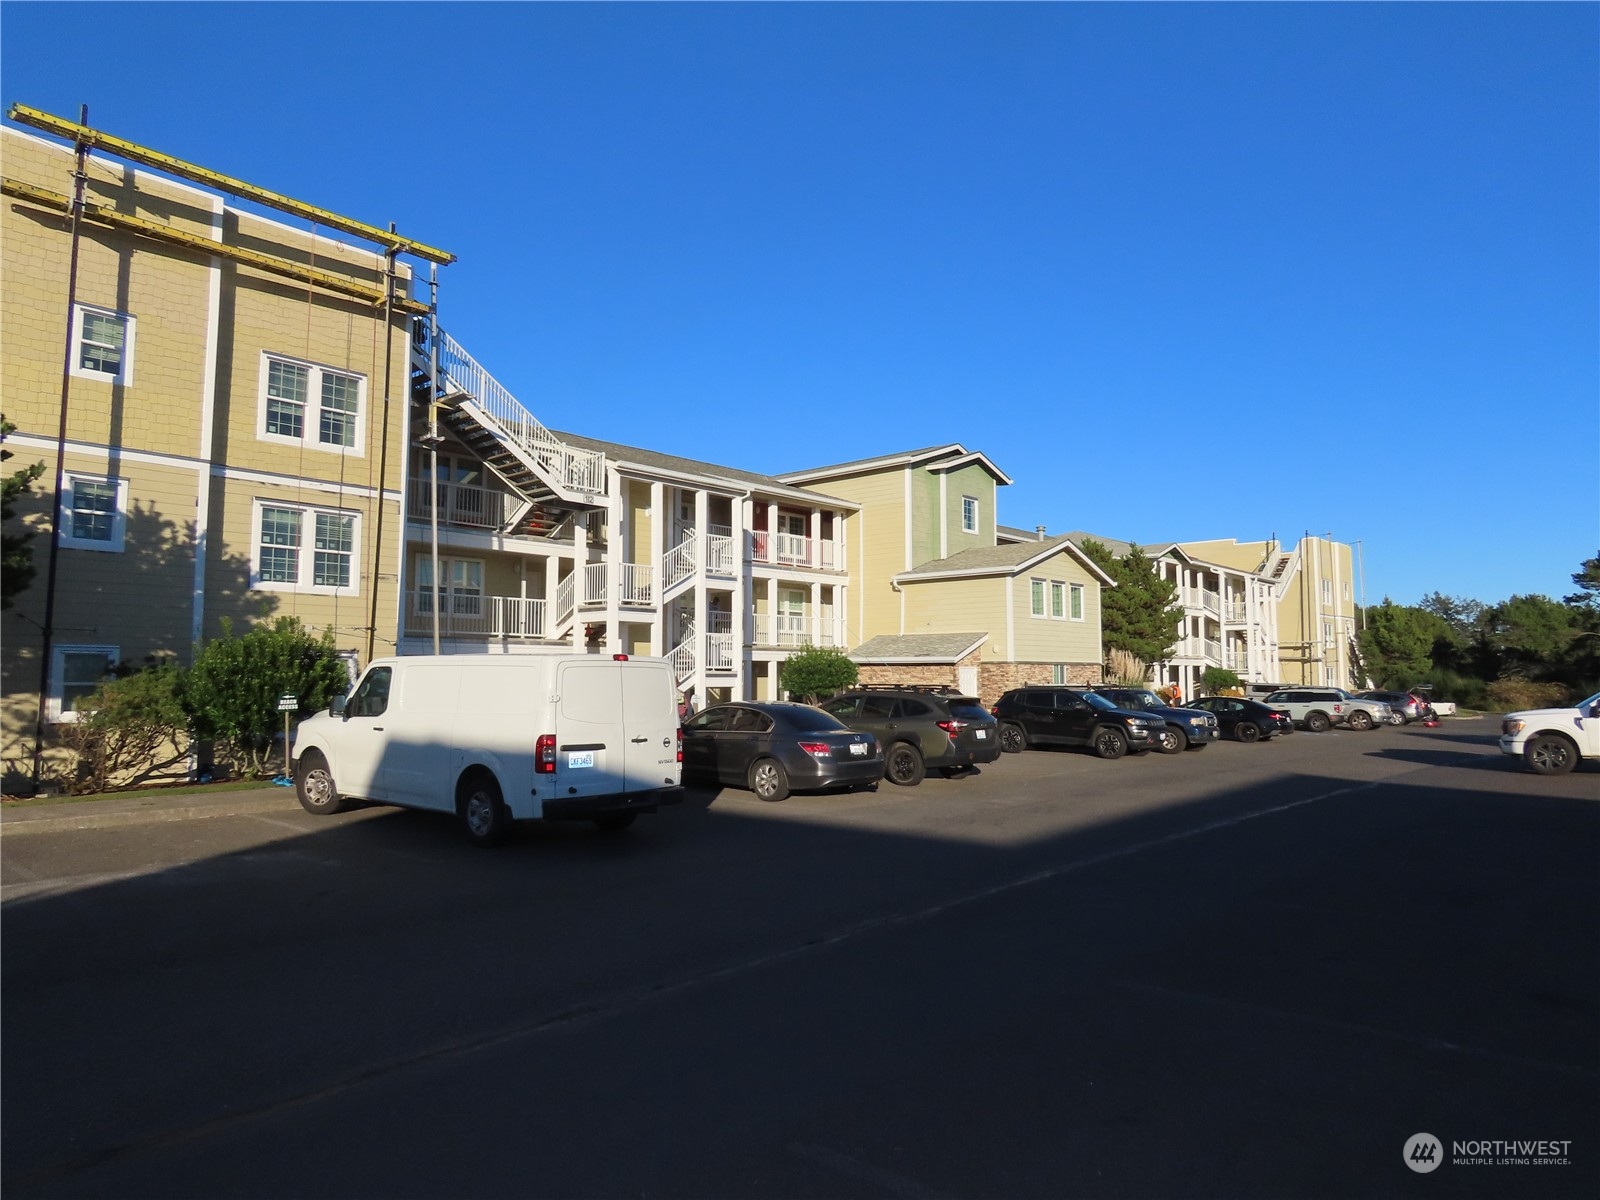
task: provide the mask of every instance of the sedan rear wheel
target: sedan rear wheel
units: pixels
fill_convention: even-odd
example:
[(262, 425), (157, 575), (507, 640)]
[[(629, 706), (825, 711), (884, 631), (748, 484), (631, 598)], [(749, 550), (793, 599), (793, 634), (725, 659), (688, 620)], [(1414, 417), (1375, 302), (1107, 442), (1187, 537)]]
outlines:
[(790, 793), (786, 771), (780, 763), (770, 758), (763, 758), (751, 766), (749, 777), (749, 786), (759, 799), (769, 802), (777, 802), (786, 799)]
[(1235, 728), (1235, 738), (1241, 742), (1253, 743), (1259, 740), (1262, 732), (1258, 726), (1252, 722), (1246, 721), (1240, 721)]
[(922, 756), (916, 748), (906, 743), (899, 743), (890, 748), (885, 765), (885, 777), (891, 782), (901, 786), (913, 786), (918, 784), (924, 779), (925, 767)]
[(1026, 734), (1020, 726), (1008, 723), (1000, 725), (999, 740), (1002, 751), (1006, 753), (1017, 753), (1025, 749), (1028, 744)]

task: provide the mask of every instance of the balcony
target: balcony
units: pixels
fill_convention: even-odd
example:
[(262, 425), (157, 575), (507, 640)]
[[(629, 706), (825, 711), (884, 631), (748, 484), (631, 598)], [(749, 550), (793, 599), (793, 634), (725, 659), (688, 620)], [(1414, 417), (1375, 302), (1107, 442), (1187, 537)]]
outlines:
[(507, 526), (523, 503), (520, 499), (505, 492), (480, 486), (455, 483), (440, 483), (433, 487), (427, 479), (410, 480), (408, 516), (413, 520), (427, 522), (432, 520), (434, 497), (438, 496), (438, 518), (441, 524), (467, 528), (500, 530)]
[[(648, 607), (654, 604), (653, 568), (648, 564), (615, 563), (618, 580), (617, 603), (623, 606)], [(583, 566), (583, 591), (578, 603), (587, 608), (600, 607), (608, 603), (610, 593), (611, 563), (594, 563)]]
[(1247, 671), (1249, 666), (1248, 651), (1241, 649), (1228, 649), (1225, 653), (1225, 660), (1223, 665), (1228, 669), (1237, 672)]
[(1221, 605), (1219, 592), (1205, 589), (1191, 588), (1182, 590), (1182, 603), (1187, 607), (1193, 609), (1202, 609), (1211, 614), (1216, 615), (1220, 613)]
[(845, 633), (842, 621), (829, 614), (822, 615), (814, 622), (810, 615), (781, 614), (777, 615), (758, 613), (753, 616), (752, 636), (753, 644), (760, 647), (792, 648), (807, 645), (841, 647), (845, 645)]
[(843, 543), (830, 539), (814, 539), (807, 536), (788, 534), (772, 534), (763, 530), (751, 531), (752, 561), (762, 564), (803, 567), (825, 570), (842, 570), (844, 559)]
[(432, 635), (435, 601), (439, 608), (439, 631), (442, 636), (531, 641), (548, 639), (547, 603), (544, 599), (459, 593), (439, 595), (426, 591), (412, 591), (407, 597), (405, 629), (406, 636), (425, 637)]
[(1230, 600), (1223, 605), (1223, 619), (1229, 624), (1248, 624), (1248, 615), (1246, 602)]

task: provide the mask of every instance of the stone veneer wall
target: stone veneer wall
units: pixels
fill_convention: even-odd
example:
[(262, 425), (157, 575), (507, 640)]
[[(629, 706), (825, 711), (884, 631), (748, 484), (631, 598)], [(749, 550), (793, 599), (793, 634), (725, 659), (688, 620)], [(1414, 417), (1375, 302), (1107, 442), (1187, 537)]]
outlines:
[[(979, 699), (991, 706), (1008, 690), (1029, 685), (1051, 685), (1054, 677), (1054, 663), (982, 662), (980, 652), (975, 652), (957, 664), (864, 664), (859, 667), (858, 683), (865, 686), (904, 684), (958, 686), (958, 666), (977, 666), (979, 671)], [(1098, 663), (1068, 663), (1067, 668), (1067, 683), (1085, 685), (1103, 683), (1103, 667)]]

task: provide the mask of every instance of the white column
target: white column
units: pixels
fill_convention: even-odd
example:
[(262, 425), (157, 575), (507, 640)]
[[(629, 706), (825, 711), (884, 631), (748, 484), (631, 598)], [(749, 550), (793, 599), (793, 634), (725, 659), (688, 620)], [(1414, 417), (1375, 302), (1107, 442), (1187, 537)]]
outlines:
[(705, 489), (697, 489), (694, 494), (694, 518), (696, 535), (693, 592), (693, 619), (696, 632), (695, 657), (696, 669), (695, 678), (697, 703), (704, 707), (706, 694), (705, 671), (709, 633), (706, 585), (706, 574), (709, 546), (709, 497)]
[(778, 505), (776, 501), (769, 501), (767, 505), (767, 538), (768, 556), (767, 561), (773, 563), (777, 562)]
[(667, 648), (665, 644), (666, 605), (664, 600), (666, 539), (668, 524), (665, 503), (665, 487), (659, 480), (650, 484), (650, 559), (652, 566), (654, 613), (650, 635), (650, 655), (657, 657), (663, 655)]
[(822, 562), (821, 545), (822, 513), (820, 509), (815, 508), (810, 512), (809, 527), (808, 565), (814, 568), (820, 567)]
[(751, 499), (735, 496), (730, 503), (730, 520), (732, 544), (738, 557), (730, 601), (731, 650), (737, 661), (738, 680), (733, 691), (733, 698), (753, 698), (751, 675), (751, 662), (746, 635), (750, 597), (749, 583), (750, 575), (747, 531), (751, 515)]
[(807, 584), (807, 604), (810, 632), (811, 645), (816, 646), (821, 644), (820, 631), (820, 622), (819, 589), (817, 582), (813, 581)]
[(586, 592), (588, 556), (588, 535), (589, 515), (586, 510), (577, 510), (574, 515), (575, 550), (573, 572), (574, 615), (571, 640), (575, 652), (583, 652), (586, 648), (584, 633), (585, 624), (582, 607)]

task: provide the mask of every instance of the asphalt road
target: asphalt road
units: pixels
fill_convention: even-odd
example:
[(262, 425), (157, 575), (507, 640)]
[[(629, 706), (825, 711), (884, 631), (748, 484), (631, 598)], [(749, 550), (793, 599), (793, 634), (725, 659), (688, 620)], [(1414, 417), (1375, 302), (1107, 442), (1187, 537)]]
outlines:
[[(1538, 779), (1497, 754), (1492, 720), (1284, 739), (1104, 764), (1079, 752), (1028, 751), (961, 779), (764, 805), (743, 791), (703, 792), (615, 837), (578, 826), (528, 830), (497, 852), (470, 848), (444, 818), (381, 809), (313, 819), (284, 791), (9, 811), (0, 838), (3, 1184), (7, 1197), (1191, 1197), (1600, 1195), (1600, 773)], [(1562, 1164), (1455, 1162), (1456, 1142), (1565, 1141)], [(1441, 1139), (1443, 1166), (1424, 1175), (1403, 1162), (1404, 1143), (1420, 1131)]]

